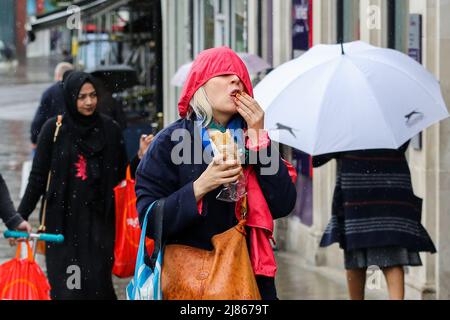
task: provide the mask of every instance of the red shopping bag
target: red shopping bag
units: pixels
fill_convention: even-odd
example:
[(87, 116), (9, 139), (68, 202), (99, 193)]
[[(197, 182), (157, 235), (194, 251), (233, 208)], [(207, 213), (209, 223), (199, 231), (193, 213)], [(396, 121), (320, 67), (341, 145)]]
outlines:
[[(114, 190), (115, 194), (116, 226), (116, 232), (114, 254), (115, 259), (113, 269), (113, 274), (121, 278), (130, 277), (134, 275), (137, 252), (139, 245), (141, 230), (138, 218), (138, 214), (136, 206), (135, 181), (131, 179), (130, 166), (127, 169), (126, 179), (119, 184)], [(147, 239), (146, 246), (150, 255), (153, 251), (154, 244), (152, 239)]]
[(15, 258), (5, 263), (0, 266), (0, 300), (50, 300), (50, 286), (45, 275), (37, 263), (35, 262), (29, 242), (27, 240), (26, 242), (28, 257), (24, 259), (20, 259), (20, 245), (18, 246)]

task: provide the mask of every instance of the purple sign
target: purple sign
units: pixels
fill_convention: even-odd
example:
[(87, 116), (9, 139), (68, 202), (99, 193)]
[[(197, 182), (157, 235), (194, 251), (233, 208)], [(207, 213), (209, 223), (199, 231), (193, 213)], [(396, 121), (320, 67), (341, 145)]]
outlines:
[(309, 0), (292, 0), (293, 2), (292, 12), (293, 18), (292, 32), (293, 38), (293, 46), (294, 56), (296, 51), (305, 51), (309, 49), (309, 23), (308, 19), (309, 7)]
[(408, 48), (408, 55), (415, 60), (420, 63), (422, 63), (422, 16), (418, 14), (411, 14), (409, 20), (409, 25)]

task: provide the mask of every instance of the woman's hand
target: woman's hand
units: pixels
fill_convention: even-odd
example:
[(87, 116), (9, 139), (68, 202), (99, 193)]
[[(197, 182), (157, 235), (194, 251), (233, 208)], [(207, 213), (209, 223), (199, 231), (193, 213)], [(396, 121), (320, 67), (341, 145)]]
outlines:
[(31, 233), (32, 229), (31, 225), (26, 221), (24, 221), (20, 223), (16, 229), (18, 231), (22, 231), (27, 233)]
[[(17, 231), (21, 231), (23, 232), (30, 233), (32, 232), (32, 228), (30, 224), (26, 221), (25, 220), (21, 222), (16, 228)], [(22, 241), (26, 239), (18, 239), (10, 238), (8, 239), (10, 247), (11, 246), (13, 246), (18, 245), (16, 244), (20, 241)]]
[(257, 145), (260, 131), (264, 129), (264, 112), (256, 100), (254, 99), (246, 93), (242, 91), (242, 94), (236, 94), (235, 101), (237, 105), (237, 110), (247, 123), (248, 127), (248, 136), (252, 141), (253, 145)]
[(152, 135), (142, 135), (140, 139), (139, 149), (138, 153), (138, 157), (141, 161), (143, 157), (148, 149), (154, 138), (154, 136)]
[(242, 172), (242, 168), (239, 163), (235, 160), (224, 161), (225, 156), (221, 154), (213, 159), (213, 160), (208, 167), (200, 177), (194, 182), (193, 187), (195, 196), (197, 202), (201, 200), (206, 194), (214, 190), (220, 186), (223, 185), (236, 182), (239, 178)]

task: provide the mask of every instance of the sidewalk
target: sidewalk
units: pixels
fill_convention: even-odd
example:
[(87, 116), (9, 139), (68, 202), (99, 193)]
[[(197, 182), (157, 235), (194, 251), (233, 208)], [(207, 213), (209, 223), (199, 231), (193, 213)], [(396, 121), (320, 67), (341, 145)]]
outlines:
[[(278, 265), (278, 269), (276, 283), (279, 299), (284, 300), (349, 300), (345, 275), (345, 271), (327, 267), (318, 267), (309, 265), (297, 255), (293, 253), (283, 252), (276, 252), (276, 257)], [(366, 299), (371, 300), (383, 300), (388, 298), (386, 292), (384, 288), (380, 290), (372, 290), (366, 289)]]
[(5, 85), (30, 84), (44, 83), (53, 82), (54, 76), (54, 69), (59, 61), (60, 61), (61, 57), (57, 56), (50, 57), (44, 57), (28, 58), (26, 66), (19, 66), (16, 68), (11, 68), (11, 70), (0, 70), (0, 86)]
[[(279, 300), (349, 300), (348, 296), (344, 271), (335, 270), (330, 268), (309, 266), (300, 258), (296, 254), (285, 252), (280, 252), (276, 251), (276, 256), (278, 268), (276, 283)], [(125, 299), (125, 288), (131, 279), (119, 279), (115, 278), (114, 282), (117, 295), (119, 299)], [(380, 300), (387, 299), (387, 295), (384, 288), (378, 291), (370, 290), (366, 291), (368, 300)]]

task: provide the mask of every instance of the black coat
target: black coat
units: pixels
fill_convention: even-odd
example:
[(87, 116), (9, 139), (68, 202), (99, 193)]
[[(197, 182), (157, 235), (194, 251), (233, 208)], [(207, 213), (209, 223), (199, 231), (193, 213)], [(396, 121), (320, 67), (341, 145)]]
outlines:
[[(115, 299), (111, 276), (112, 272), (115, 229), (114, 200), (113, 188), (124, 178), (127, 161), (125, 147), (120, 128), (110, 117), (101, 116), (101, 122), (106, 138), (106, 144), (101, 155), (101, 173), (98, 181), (93, 183), (88, 179), (83, 181), (83, 172), (78, 168), (80, 155), (75, 147), (68, 129), (63, 122), (57, 141), (53, 144), (53, 137), (56, 126), (56, 118), (48, 120), (44, 126), (40, 135), (27, 188), (18, 210), (23, 217), (27, 219), (44, 193), (49, 170), (51, 170), (52, 176), (48, 195), (46, 226), (48, 233), (61, 233), (66, 237), (63, 244), (47, 244), (46, 260), (49, 279), (52, 289), (52, 297), (58, 299)], [(80, 267), (82, 277), (80, 290), (69, 290), (66, 285), (69, 275), (67, 267), (75, 265)], [(90, 175), (89, 159), (88, 157), (85, 174)]]
[(0, 173), (0, 217), (4, 222), (9, 229), (14, 229), (23, 221), (22, 217), (18, 214), (16, 212), (7, 187), (5, 181)]
[[(193, 189), (193, 184), (207, 168), (205, 160), (195, 163), (194, 144), (202, 145), (201, 140), (194, 142), (194, 124), (192, 120), (183, 119), (178, 121), (158, 134), (149, 149), (138, 168), (136, 175), (136, 183), (137, 205), (141, 222), (145, 216), (146, 210), (154, 201), (164, 199), (163, 226), (163, 239), (167, 244), (178, 243), (208, 250), (212, 250), (211, 237), (221, 233), (238, 224), (234, 213), (235, 204), (220, 201), (215, 198), (222, 187), (207, 194), (203, 199), (203, 212), (199, 213)], [(274, 219), (280, 218), (288, 215), (294, 207), (296, 200), (296, 190), (287, 170), (278, 153), (269, 156), (279, 161), (279, 170), (273, 175), (261, 175), (261, 169), (265, 166), (270, 166), (270, 163), (264, 165), (260, 163), (254, 166), (259, 183)], [(177, 165), (172, 161), (171, 154), (177, 142), (172, 141), (172, 133), (181, 128), (186, 135), (187, 149), (191, 149), (190, 156), (190, 162)], [(276, 292), (273, 278), (258, 277), (258, 283), (262, 297), (266, 299), (276, 299)], [(153, 221), (154, 215), (150, 215), (148, 235), (153, 238), (155, 231), (151, 228), (157, 224)]]

